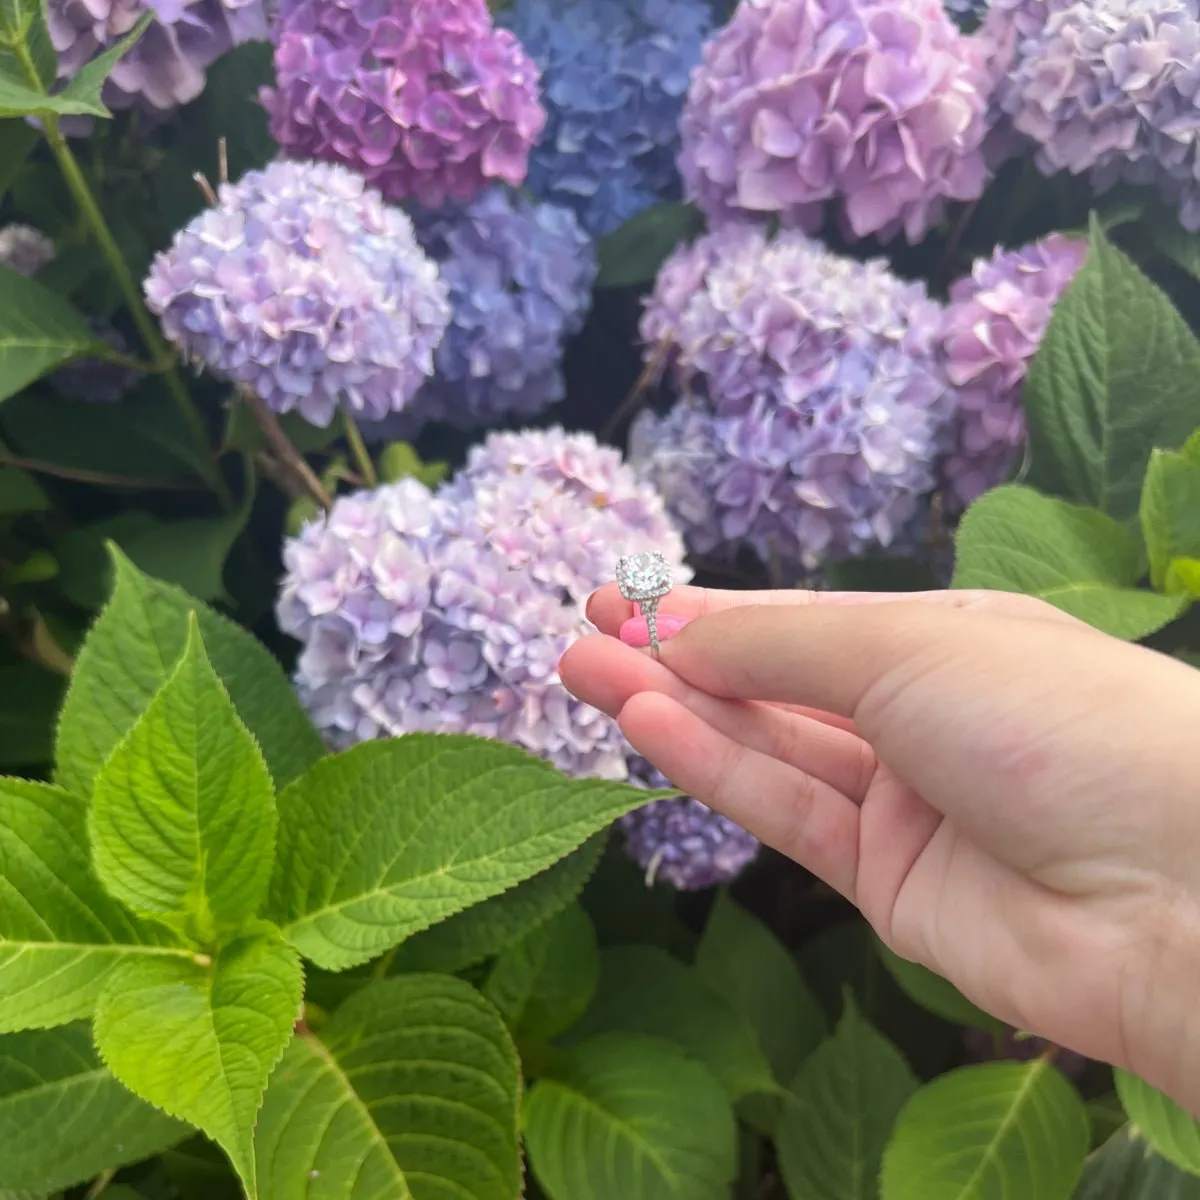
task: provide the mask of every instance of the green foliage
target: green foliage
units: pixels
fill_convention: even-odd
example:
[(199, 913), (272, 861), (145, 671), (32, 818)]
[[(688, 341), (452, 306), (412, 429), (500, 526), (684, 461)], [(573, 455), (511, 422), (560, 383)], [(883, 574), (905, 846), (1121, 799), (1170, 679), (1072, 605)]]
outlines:
[(1186, 1172), (1159, 1155), (1133, 1126), (1124, 1126), (1088, 1158), (1074, 1200), (1200, 1200), (1200, 1176)]
[(197, 1126), (225, 1148), (251, 1199), (257, 1197), (252, 1132), (268, 1078), (290, 1039), (303, 994), (302, 969), (297, 955), (270, 930), (246, 935), (222, 947), (214, 957), (198, 955), (190, 961), (145, 959), (124, 964), (112, 974), (98, 1004), (95, 1020), (95, 1041), (104, 1061), (122, 1083), (169, 1114)]
[(312, 1180), (320, 1178), (322, 1193), (343, 1200), (451, 1195), (468, 1200), (516, 1200), (521, 1191), (521, 1168), (517, 1142), (520, 1077), (516, 1053), (500, 1015), (467, 984), (449, 977), (414, 975), (378, 983), (347, 1001), (318, 1036), (297, 1036), (272, 1077), (254, 1138), (261, 1200), (300, 1200), (311, 1195)]
[(1167, 297), (1105, 236), (1097, 219), (1093, 217), (1087, 259), (1069, 291), (1057, 305), (1022, 395), (1029, 425), (1030, 483), (1048, 492), (1096, 508), (1121, 522), (1136, 515), (1146, 467), (1153, 449), (1179, 447), (1196, 425), (1195, 387), (1200, 371), (1200, 344)]
[(580, 1040), (607, 1033), (641, 1034), (667, 1040), (709, 1068), (734, 1100), (779, 1089), (750, 1020), (695, 968), (686, 965), (654, 946), (617, 946), (602, 951), (599, 984), (592, 1004), (571, 1035)]
[(1200, 1123), (1176, 1103), (1131, 1073), (1118, 1069), (1115, 1073), (1116, 1088), (1122, 1105), (1134, 1127), (1157, 1153), (1174, 1165), (1195, 1175), (1200, 1175)]
[(775, 1135), (782, 1175), (792, 1200), (877, 1200), (880, 1161), (899, 1112), (918, 1087), (918, 1080), (897, 1049), (860, 1015), (851, 1001), (833, 1035), (817, 1048), (795, 1077)]
[(1136, 539), (1114, 520), (1100, 512), (1044, 496), (1028, 488), (1014, 485), (993, 489), (973, 505), (963, 520), (956, 539), (957, 559), (953, 586), (961, 588), (986, 588), (1031, 594), (1114, 636), (1132, 640), (1144, 638), (1179, 616), (1190, 604), (1187, 596), (1166, 597), (1135, 587), (1144, 572), (1141, 548)]
[(90, 830), (96, 869), (108, 892), (140, 915), (169, 917), (186, 927), (203, 944), (211, 943), (219, 930), (237, 928), (256, 915), (264, 899), (271, 872), (277, 819), (271, 779), (255, 741), (245, 728), (206, 655), (197, 623), (193, 614), (183, 655), (174, 671), (96, 776)]
[(1002, 1024), (970, 1002), (949, 982), (921, 965), (902, 958), (876, 939), (877, 950), (886, 968), (905, 993), (916, 1002), (947, 1021), (987, 1030), (1002, 1029)]
[(32, 663), (26, 662), (0, 668), (0, 768), (26, 767), (49, 762), (53, 751), (53, 724), (64, 694), (66, 680)]
[(921, 1088), (903, 1108), (882, 1163), (881, 1200), (1059, 1200), (1070, 1195), (1079, 1177), (1089, 1143), (1088, 1112), (1074, 1089), (1043, 1057), (1028, 1064), (1000, 1063), (958, 1069)]
[[(321, 762), (279, 796), (280, 827), (278, 853), (266, 912), (303, 955), (325, 969), (340, 970), (365, 961), (439, 920), (498, 893), (543, 870), (624, 813), (645, 802), (648, 792), (599, 780), (568, 781), (553, 768), (512, 747), (496, 742), (461, 736), (412, 734), (397, 740), (366, 743)], [(357, 831), (348, 846), (342, 831), (347, 825)]]
[(680, 203), (660, 203), (644, 210), (601, 240), (598, 249), (599, 271), (596, 286), (600, 288), (620, 287), (646, 283), (653, 280), (663, 262), (680, 243), (690, 240), (704, 230), (704, 218), (692, 205)]
[(526, 1108), (524, 1127), (528, 1155), (535, 1179), (552, 1200), (726, 1200), (737, 1166), (735, 1124), (727, 1096), (708, 1070), (668, 1043), (654, 1038), (614, 1034), (593, 1039), (573, 1048), (532, 1090)]
[(1193, 436), (1180, 452), (1156, 450), (1152, 454), (1145, 478), (1139, 512), (1142, 532), (1149, 560), (1151, 581), (1155, 588), (1171, 592), (1180, 590), (1195, 595), (1187, 586), (1175, 586), (1173, 567), (1178, 559), (1193, 560), (1200, 557), (1200, 440)]
[(187, 1129), (128, 1092), (99, 1061), (87, 1023), (77, 1023), (54, 1029), (0, 1035), (0, 1147), (0, 1189), (58, 1189), (81, 1183), (102, 1172), (134, 1162), (169, 1147), (186, 1136)]

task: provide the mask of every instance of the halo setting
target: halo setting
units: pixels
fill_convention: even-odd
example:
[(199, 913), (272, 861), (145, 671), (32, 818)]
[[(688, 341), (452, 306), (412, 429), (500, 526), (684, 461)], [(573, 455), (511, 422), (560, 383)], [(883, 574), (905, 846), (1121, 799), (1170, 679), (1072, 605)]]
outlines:
[(673, 585), (672, 569), (668, 561), (660, 551), (638, 553), (623, 557), (617, 562), (616, 579), (620, 593), (625, 599), (638, 604), (647, 625), (652, 653), (655, 658), (659, 658), (659, 643), (657, 631), (657, 611), (659, 600), (669, 592)]

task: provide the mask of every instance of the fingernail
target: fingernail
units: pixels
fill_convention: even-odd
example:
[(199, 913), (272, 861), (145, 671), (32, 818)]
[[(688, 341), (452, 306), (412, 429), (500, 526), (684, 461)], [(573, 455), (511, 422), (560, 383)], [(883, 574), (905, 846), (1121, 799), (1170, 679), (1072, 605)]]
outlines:
[[(644, 618), (639, 616), (628, 620), (620, 627), (619, 639), (626, 644), (637, 648), (648, 647), (650, 643), (648, 628)], [(657, 621), (659, 642), (666, 641), (678, 633), (690, 622), (691, 618), (660, 614)]]
[(593, 592), (588, 599), (585, 606), (585, 615), (590, 622), (592, 619), (592, 610), (597, 593)]

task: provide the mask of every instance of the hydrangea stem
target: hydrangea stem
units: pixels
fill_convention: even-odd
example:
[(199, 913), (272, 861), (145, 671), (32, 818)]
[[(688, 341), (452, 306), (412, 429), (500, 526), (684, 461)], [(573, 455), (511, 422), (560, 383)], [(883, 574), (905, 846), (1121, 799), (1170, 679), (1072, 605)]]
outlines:
[(378, 486), (379, 480), (374, 464), (353, 417), (347, 408), (343, 407), (341, 413), (343, 428), (354, 459), (366, 487), (373, 489)]
[(174, 354), (163, 338), (144, 304), (138, 287), (74, 154), (61, 131), (57, 117), (48, 115), (43, 118), (45, 136), (71, 194), (107, 262), (127, 305), (130, 315), (154, 364), (198, 446), (203, 448), (203, 477), (226, 509), (233, 510), (234, 500), (213, 456), (208, 434), (203, 421), (190, 396), (174, 361)]
[(241, 387), (237, 393), (250, 410), (263, 433), (273, 454), (298, 481), (308, 495), (327, 511), (332, 507), (332, 498), (325, 486), (290, 440), (280, 424), (275, 414), (251, 388)]

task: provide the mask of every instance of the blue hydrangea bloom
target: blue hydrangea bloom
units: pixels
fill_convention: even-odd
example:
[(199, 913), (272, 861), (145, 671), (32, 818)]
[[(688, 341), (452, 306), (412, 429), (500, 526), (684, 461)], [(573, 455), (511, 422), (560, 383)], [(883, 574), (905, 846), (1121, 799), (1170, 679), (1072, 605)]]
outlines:
[(710, 5), (702, 0), (517, 0), (503, 17), (542, 71), (547, 126), (531, 158), (527, 186), (539, 197), (572, 206), (589, 232), (601, 237), (660, 199), (674, 199), (681, 190), (675, 162), (679, 148), (679, 123), (691, 71), (700, 61), (702, 45), (713, 23)]

